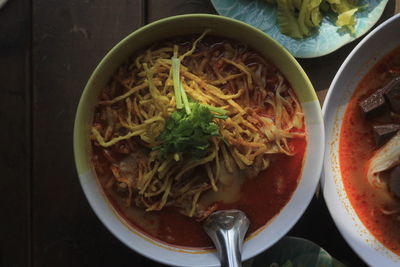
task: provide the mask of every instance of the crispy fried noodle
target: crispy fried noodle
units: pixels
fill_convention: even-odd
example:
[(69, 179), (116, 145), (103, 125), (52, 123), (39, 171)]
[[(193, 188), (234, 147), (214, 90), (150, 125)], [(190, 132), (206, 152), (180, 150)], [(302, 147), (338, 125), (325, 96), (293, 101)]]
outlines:
[[(279, 153), (293, 156), (294, 152), (289, 140), (295, 137), (305, 137), (302, 110), (294, 92), (277, 69), (254, 52), (246, 49), (241, 45), (235, 46), (228, 42), (218, 43), (214, 49), (207, 48), (204, 37), (209, 31), (205, 31), (202, 35), (189, 44), (185, 43), (181, 44), (166, 42), (148, 49), (120, 67), (100, 96), (100, 100), (97, 106), (91, 131), (91, 137), (94, 147), (101, 150), (109, 162), (112, 174), (108, 183), (124, 193), (126, 205), (135, 205), (149, 211), (161, 210), (165, 207), (176, 207), (185, 215), (202, 219), (206, 214), (206, 208), (198, 204), (202, 194), (209, 190), (218, 191), (222, 169), (228, 172), (249, 170), (254, 175), (267, 168), (271, 162), (271, 155)], [(206, 144), (193, 146), (204, 151), (191, 157), (193, 150), (168, 153), (162, 149), (162, 138), (173, 113), (195, 114), (193, 103), (197, 103), (213, 116), (212, 121), (207, 127), (209, 133)], [(113, 151), (117, 151), (121, 158), (117, 159)], [(211, 128), (216, 124), (218, 129)]]

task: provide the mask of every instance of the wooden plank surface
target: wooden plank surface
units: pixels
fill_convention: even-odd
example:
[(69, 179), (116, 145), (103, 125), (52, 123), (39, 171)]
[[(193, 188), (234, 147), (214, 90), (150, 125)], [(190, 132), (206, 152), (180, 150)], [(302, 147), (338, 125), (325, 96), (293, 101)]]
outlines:
[(32, 201), (33, 209), (32, 234), (33, 244), (33, 266), (151, 266), (152, 262), (136, 254), (121, 243), (104, 227), (91, 210), (82, 192), (75, 169), (72, 147), (72, 138), (73, 122), (78, 101), (87, 79), (104, 54), (122, 38), (142, 25), (143, 21), (142, 11), (143, 7), (141, 0), (113, 0), (83, 1), (77, 0), (67, 1), (33, 0), (33, 151), (33, 196)]
[(395, 11), (396, 15), (398, 13), (400, 13), (400, 0), (395, 0)]
[(0, 266), (29, 266), (30, 256), (30, 149), (30, 71), (30, 33), (31, 21), (29, 0), (15, 0), (5, 5), (0, 11), (0, 120), (1, 124), (0, 137), (0, 167), (1, 171), (0, 180), (0, 207), (1, 213), (0, 242)]
[[(119, 0), (110, 1), (104, 0), (91, 1), (87, 0), (58, 1), (50, 0), (32, 0), (33, 23), (32, 28), (33, 41), (32, 82), (33, 86), (32, 101), (33, 132), (32, 185), (32, 266), (162, 266), (135, 253), (126, 247), (111, 234), (100, 222), (89, 207), (78, 182), (72, 154), (72, 130), (75, 111), (82, 90), (90, 74), (101, 58), (117, 41), (145, 23), (169, 16), (187, 13), (215, 13), (211, 3), (205, 0), (133, 0), (129, 1)], [(342, 239), (333, 224), (322, 198), (315, 198), (306, 213), (290, 234), (305, 237), (318, 243), (340, 260), (355, 266), (363, 265)], [(330, 55), (316, 59), (299, 60), (322, 98), (340, 65), (356, 43), (355, 42)], [(11, 266), (26, 266), (30, 260), (8, 261), (9, 257), (29, 255), (29, 251), (10, 252), (21, 241), (26, 240), (29, 245), (29, 228), (27, 222), (15, 228), (20, 230), (20, 236), (10, 249), (0, 246), (0, 263), (18, 263)], [(12, 107), (12, 103), (25, 110), (27, 93), (13, 95), (11, 90), (1, 90), (0, 94), (5, 95), (10, 105), (0, 105), (0, 116)], [(17, 218), (29, 217), (29, 178), (25, 187), (19, 187), (15, 193), (22, 198), (19, 207), (28, 209), (14, 217), (10, 223), (16, 222)], [(21, 148), (28, 148), (29, 134), (27, 127), (26, 117), (23, 113), (16, 113), (19, 123), (11, 127), (27, 130), (26, 134), (16, 135), (12, 141), (21, 142)], [(8, 174), (21, 180), (29, 167), (19, 159), (11, 162), (23, 163), (22, 168), (15, 172), (16, 166), (11, 165)], [(8, 77), (17, 88), (26, 83), (21, 73), (14, 77)], [(394, 2), (391, 2), (383, 17), (386, 18), (394, 13)], [(7, 184), (4, 190), (15, 190), (16, 182)], [(5, 231), (0, 229), (0, 239), (12, 237)], [(0, 9), (0, 34), (3, 34), (2, 13)], [(324, 224), (324, 228), (309, 227), (317, 222)], [(0, 79), (6, 69), (0, 61)], [(0, 50), (1, 59), (8, 57)], [(13, 2), (20, 3), (27, 0), (13, 0), (9, 5)], [(21, 59), (17, 66), (25, 66)], [(12, 207), (6, 207), (6, 211), (12, 212)], [(2, 48), (4, 38), (0, 38), (0, 44)], [(14, 159), (20, 154), (12, 154)], [(29, 153), (29, 149), (21, 153)]]
[(176, 0), (172, 1), (168, 0), (148, 0), (148, 4), (147, 21), (150, 22), (163, 18), (182, 14), (197, 13), (206, 13), (217, 14), (213, 6), (210, 1), (206, 0)]

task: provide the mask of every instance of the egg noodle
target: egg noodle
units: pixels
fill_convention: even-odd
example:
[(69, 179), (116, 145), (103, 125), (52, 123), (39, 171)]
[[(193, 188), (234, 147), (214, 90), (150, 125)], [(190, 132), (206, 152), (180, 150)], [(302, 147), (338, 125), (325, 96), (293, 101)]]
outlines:
[[(257, 173), (271, 165), (271, 154), (283, 153), (291, 156), (294, 152), (288, 140), (295, 137), (304, 137), (303, 115), (301, 107), (294, 92), (276, 68), (252, 50), (247, 50), (244, 45), (234, 45), (230, 42), (220, 42), (211, 51), (203, 37), (210, 31), (206, 30), (202, 35), (189, 44), (185, 43), (164, 42), (160, 45), (149, 48), (119, 68), (101, 94), (96, 110), (91, 131), (91, 138), (94, 146), (102, 150), (110, 164), (111, 176), (106, 186), (114, 186), (125, 195), (126, 206), (135, 205), (149, 211), (159, 210), (167, 206), (177, 207), (183, 215), (203, 219), (210, 211), (205, 207), (201, 207), (198, 202), (203, 193), (209, 190), (218, 191), (220, 173), (222, 168), (228, 171), (252, 169)], [(179, 79), (188, 98), (193, 101), (224, 110), (227, 119), (213, 119), (219, 129), (219, 136), (211, 136), (206, 154), (198, 159), (175, 154), (161, 156), (159, 135), (165, 130), (166, 122), (177, 108), (176, 94), (174, 90), (173, 67), (173, 58), (178, 59), (179, 69)], [(114, 156), (113, 151), (124, 156), (121, 161)]]

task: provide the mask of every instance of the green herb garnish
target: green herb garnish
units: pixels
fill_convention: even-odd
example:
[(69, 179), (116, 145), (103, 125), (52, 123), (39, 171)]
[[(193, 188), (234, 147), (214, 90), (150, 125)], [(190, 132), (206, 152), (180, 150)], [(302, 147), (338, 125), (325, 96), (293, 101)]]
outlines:
[(176, 105), (177, 109), (181, 109), (183, 107), (182, 102), (182, 97), (181, 93), (182, 87), (181, 89), (180, 72), (180, 61), (178, 58), (174, 57), (170, 60), (172, 60), (172, 73), (173, 77), (174, 91), (176, 99)]
[(172, 113), (170, 117), (166, 122), (165, 128), (158, 138), (161, 144), (153, 149), (160, 149), (161, 155), (164, 159), (167, 155), (173, 155), (175, 160), (178, 161), (184, 156), (188, 156), (195, 159), (199, 159), (205, 156), (210, 145), (209, 138), (213, 136), (220, 136), (218, 125), (214, 121), (214, 119), (227, 119), (226, 111), (220, 108), (192, 101), (187, 96), (180, 78), (180, 60), (174, 56), (172, 59), (172, 72), (176, 105), (177, 110)]
[(211, 112), (208, 106), (195, 102), (189, 102), (191, 113), (188, 115), (184, 109), (177, 110), (172, 113), (170, 118), (166, 122), (165, 128), (158, 138), (161, 143), (159, 147), (162, 157), (173, 154), (176, 161), (179, 161), (182, 156), (188, 156), (195, 159), (199, 159), (205, 156), (210, 145), (209, 142), (209, 138), (213, 136), (220, 136), (218, 125), (213, 120), (216, 118), (224, 119), (228, 117), (222, 114), (224, 113), (215, 114)]

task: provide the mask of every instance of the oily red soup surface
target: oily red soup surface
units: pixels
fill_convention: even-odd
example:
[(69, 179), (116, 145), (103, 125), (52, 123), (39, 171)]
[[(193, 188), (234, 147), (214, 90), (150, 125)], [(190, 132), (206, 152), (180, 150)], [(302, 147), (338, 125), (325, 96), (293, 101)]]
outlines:
[[(241, 188), (241, 195), (239, 200), (231, 204), (218, 203), (218, 209), (229, 209), (233, 208), (242, 210), (246, 213), (250, 220), (249, 235), (264, 225), (277, 214), (284, 207), (291, 197), (297, 186), (303, 164), (303, 160), (306, 147), (306, 140), (303, 138), (295, 138), (289, 141), (290, 146), (294, 149), (295, 156), (277, 155), (272, 158), (270, 167), (263, 171), (256, 177), (248, 179), (244, 182)], [(201, 224), (193, 219), (183, 215), (173, 208), (165, 208), (160, 211), (146, 212), (133, 206), (126, 208), (124, 204), (116, 194), (106, 188), (104, 188), (104, 191), (119, 213), (123, 217), (135, 228), (147, 235), (158, 240), (169, 244), (178, 246), (203, 248), (212, 246), (211, 241), (205, 233)], [(102, 168), (106, 173), (108, 164), (105, 158), (98, 152), (96, 147), (94, 147), (94, 156), (93, 160), (97, 169)], [(102, 178), (108, 175), (100, 175), (99, 179), (103, 187), (106, 185), (106, 180)]]
[(391, 73), (400, 69), (400, 47), (393, 51), (376, 64), (367, 74), (359, 84), (350, 101), (347, 108), (343, 119), (341, 132), (339, 149), (340, 165), (344, 186), (349, 199), (359, 218), (366, 227), (382, 244), (400, 256), (400, 225), (398, 220), (393, 216), (389, 216), (382, 213), (381, 209), (385, 204), (379, 197), (379, 196), (368, 183), (366, 173), (368, 160), (373, 156), (373, 152), (377, 149), (374, 140), (371, 123), (365, 119), (358, 106), (360, 99), (364, 98), (371, 94), (377, 89), (383, 87), (391, 78)]

